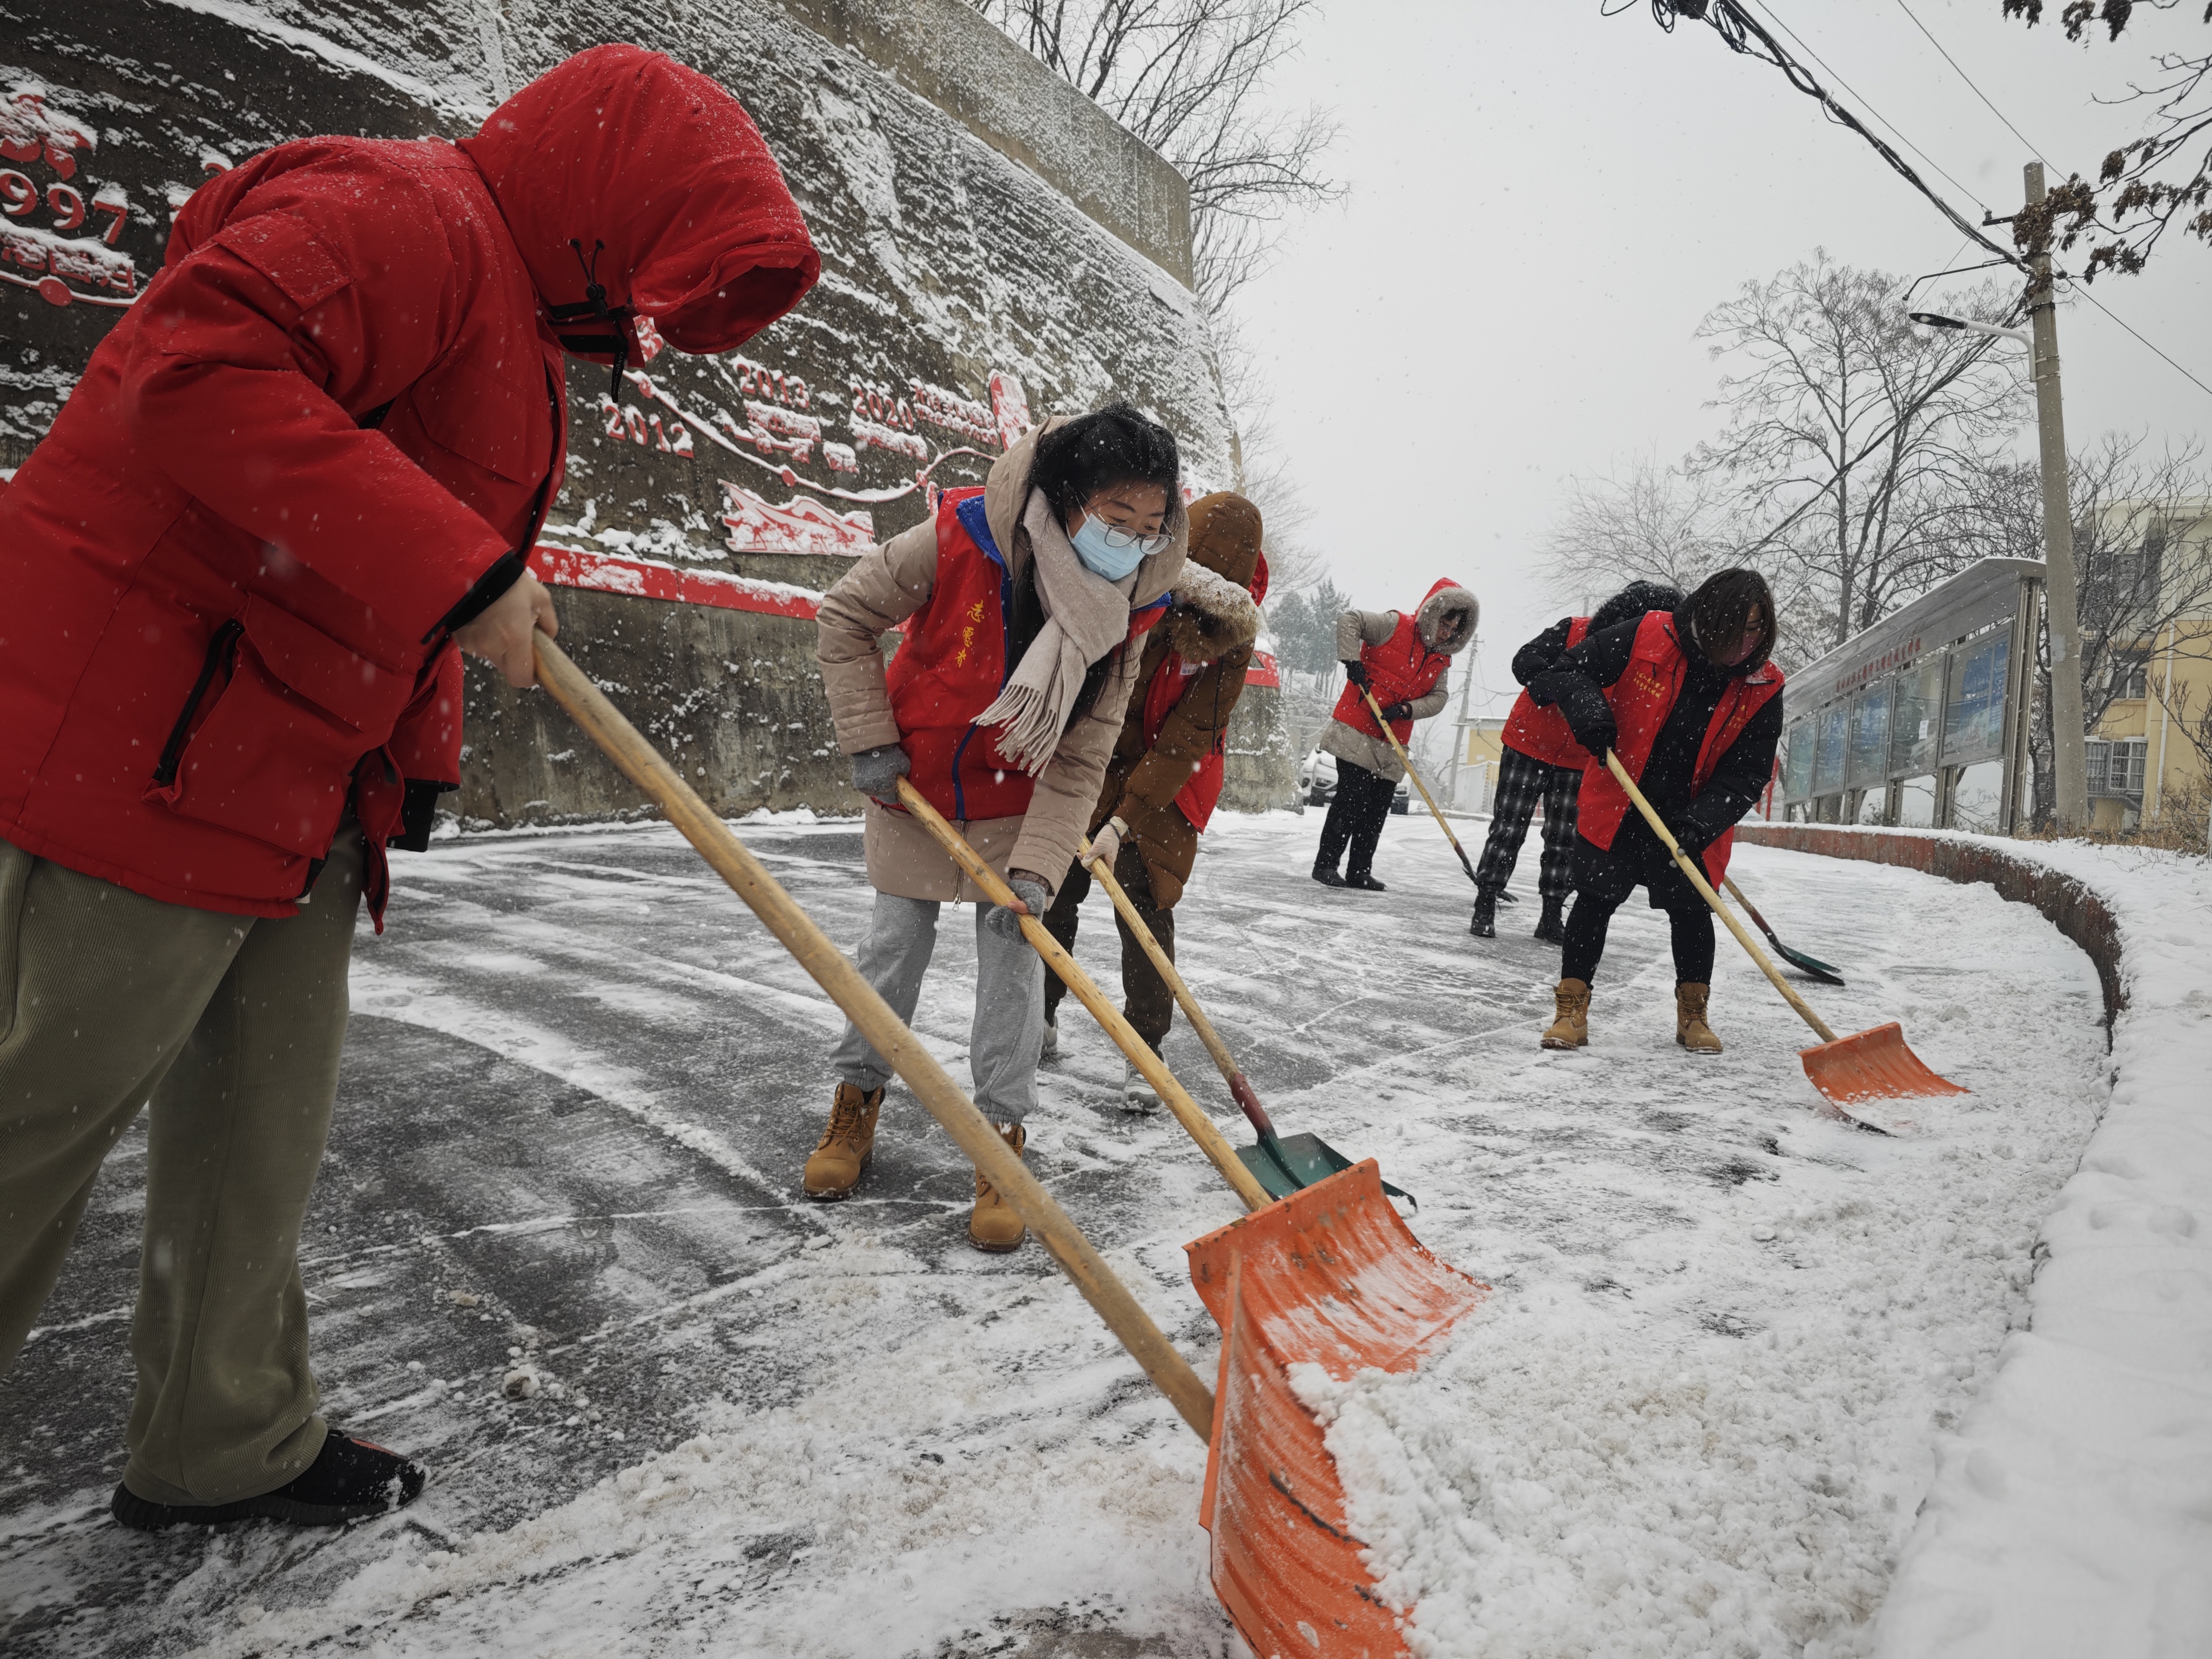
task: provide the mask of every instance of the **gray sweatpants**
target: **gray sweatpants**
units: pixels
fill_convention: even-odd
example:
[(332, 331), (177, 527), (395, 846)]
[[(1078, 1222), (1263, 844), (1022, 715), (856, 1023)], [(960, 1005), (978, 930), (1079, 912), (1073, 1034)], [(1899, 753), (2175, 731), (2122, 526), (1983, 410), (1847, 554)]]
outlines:
[[(993, 906), (975, 905), (977, 982), (970, 1040), (970, 1066), (975, 1104), (995, 1123), (1021, 1123), (1035, 1101), (1036, 1076), (1043, 1035), (1043, 962), (1024, 938), (1006, 938), (985, 925)], [(876, 893), (870, 931), (858, 954), (859, 970), (903, 1021), (911, 1024), (924, 976), (933, 954), (940, 903)], [(830, 1060), (838, 1079), (868, 1091), (885, 1085), (893, 1072), (849, 1021)]]

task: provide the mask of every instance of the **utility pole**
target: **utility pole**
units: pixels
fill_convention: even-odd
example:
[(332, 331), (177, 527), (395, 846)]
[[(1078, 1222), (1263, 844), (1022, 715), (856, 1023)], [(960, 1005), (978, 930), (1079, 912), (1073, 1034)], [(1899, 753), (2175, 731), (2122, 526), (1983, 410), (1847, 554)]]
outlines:
[[(2076, 587), (2051, 259), (2047, 251), (2033, 255), (2029, 305), (2033, 328), (2033, 375), (2038, 403), (2040, 467), (2047, 567), (2045, 595), (2051, 645), (2055, 816), (2061, 833), (2078, 832), (2087, 822), (2085, 740)], [(2025, 167), (2026, 198), (2031, 206), (2042, 204), (2046, 192), (2043, 164), (2035, 161)]]
[(1454, 810), (1460, 810), (1457, 781), (1468, 739), (1468, 706), (1480, 643), (1479, 633), (1470, 640), (1467, 653), (1468, 662), (1462, 681), (1460, 710), (1455, 727), (1449, 775), (1446, 782), (1446, 799)]

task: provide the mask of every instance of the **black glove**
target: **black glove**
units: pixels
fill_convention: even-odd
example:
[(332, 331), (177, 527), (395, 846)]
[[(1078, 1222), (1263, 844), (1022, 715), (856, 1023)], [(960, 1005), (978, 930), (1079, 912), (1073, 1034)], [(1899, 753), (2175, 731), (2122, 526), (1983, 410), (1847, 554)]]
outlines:
[(1693, 809), (1662, 819), (1684, 854), (1694, 858), (1701, 854), (1718, 836), (1718, 833), (1698, 817)]
[(1619, 731), (1610, 706), (1600, 693), (1585, 684), (1583, 690), (1561, 700), (1559, 707), (1577, 744), (1598, 758), (1617, 744)]
[(1350, 659), (1343, 663), (1347, 683), (1364, 690), (1369, 685), (1369, 678), (1363, 661)]
[[(1051, 891), (1042, 878), (1027, 871), (1012, 871), (1008, 877), (1008, 884), (1031, 915), (1042, 919), (1051, 902)], [(986, 925), (1005, 938), (1018, 939), (1022, 937), (1019, 914), (1004, 906), (995, 906), (986, 917)]]
[(1393, 723), (1413, 719), (1412, 703), (1403, 701), (1383, 706), (1382, 717), (1385, 721)]
[(851, 756), (854, 787), (857, 792), (888, 804), (897, 801), (897, 780), (908, 775), (911, 769), (909, 758), (899, 745), (885, 744)]

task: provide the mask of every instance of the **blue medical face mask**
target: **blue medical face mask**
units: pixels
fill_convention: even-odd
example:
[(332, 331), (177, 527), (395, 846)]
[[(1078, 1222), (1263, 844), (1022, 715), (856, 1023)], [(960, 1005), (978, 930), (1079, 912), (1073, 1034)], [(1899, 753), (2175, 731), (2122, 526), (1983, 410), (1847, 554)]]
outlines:
[(1164, 546), (1169, 538), (1164, 534), (1145, 537), (1107, 525), (1097, 514), (1089, 514), (1070, 540), (1084, 566), (1107, 580), (1120, 581), (1133, 572), (1145, 556)]

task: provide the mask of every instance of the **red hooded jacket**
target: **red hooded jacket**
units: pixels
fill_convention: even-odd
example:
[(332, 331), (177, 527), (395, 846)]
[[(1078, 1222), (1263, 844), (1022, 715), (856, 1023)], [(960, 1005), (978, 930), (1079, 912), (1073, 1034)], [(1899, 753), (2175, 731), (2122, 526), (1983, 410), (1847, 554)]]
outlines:
[[(291, 915), (350, 802), (370, 842), (370, 904), (381, 913), (384, 844), (400, 828), (404, 779), (448, 787), (459, 780), (460, 677), (448, 626), (511, 585), (560, 483), (565, 420), (561, 347), (609, 359), (632, 307), (687, 351), (729, 350), (798, 303), (820, 263), (773, 159), (736, 100), (705, 76), (635, 46), (605, 46), (575, 56), (515, 94), (466, 143), (311, 138), (270, 149), (202, 188), (179, 215), (163, 270), (94, 353), (76, 389), (0, 501), (0, 836), (32, 854), (161, 900), (252, 916)], [(603, 289), (594, 304), (574, 236)]]

